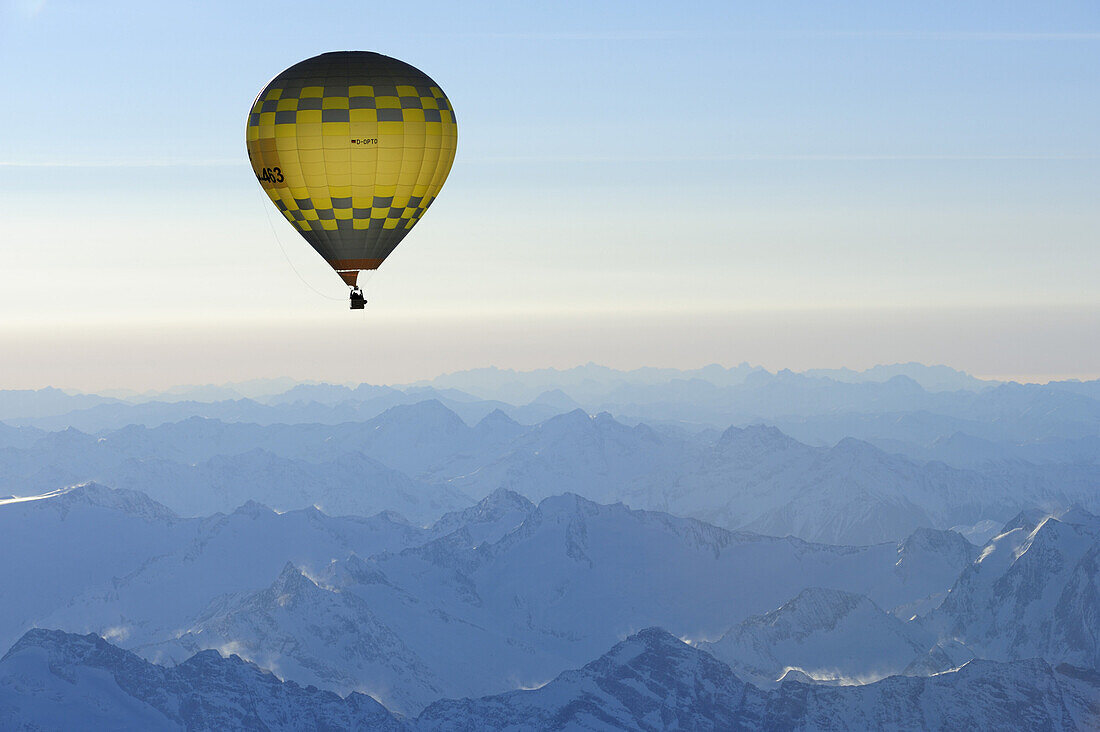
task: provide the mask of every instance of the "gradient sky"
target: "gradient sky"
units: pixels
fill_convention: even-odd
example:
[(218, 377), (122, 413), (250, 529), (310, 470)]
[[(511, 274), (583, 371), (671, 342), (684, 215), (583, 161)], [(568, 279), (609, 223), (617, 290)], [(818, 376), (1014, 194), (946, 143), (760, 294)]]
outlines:
[[(564, 367), (592, 360), (621, 368), (751, 362), (771, 368), (854, 367), (908, 360), (945, 363), (985, 376), (1034, 380), (1100, 377), (1100, 4), (1017, 2), (663, 2), (175, 3), (0, 0), (0, 207), (4, 262), (0, 270), (0, 387), (140, 388), (274, 376), (337, 381), (406, 382), (469, 366)], [(367, 285), (368, 311), (351, 313), (340, 280), (271, 208), (249, 169), (242, 137), (251, 99), (274, 74), (302, 58), (336, 49), (373, 49), (411, 62), (440, 82), (457, 109), (459, 150), (450, 178), (431, 211)]]

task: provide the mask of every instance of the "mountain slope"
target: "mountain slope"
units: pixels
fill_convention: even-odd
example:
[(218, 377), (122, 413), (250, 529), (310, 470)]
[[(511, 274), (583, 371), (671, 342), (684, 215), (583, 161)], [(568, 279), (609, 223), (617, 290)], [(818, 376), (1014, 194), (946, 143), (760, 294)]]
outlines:
[(353, 554), (369, 555), (423, 542), (426, 532), (386, 513), (368, 518), (327, 516), (313, 508), (279, 514), (259, 504), (249, 502), (229, 515), (218, 514), (198, 521), (194, 533), (159, 556), (142, 557), (138, 568), (111, 581), (95, 585), (38, 619), (41, 625), (82, 632), (91, 631), (110, 635), (127, 648), (171, 638), (187, 630), (215, 598), (228, 594), (264, 590), (289, 562), (314, 573)]
[(420, 659), (356, 595), (319, 586), (289, 563), (272, 585), (264, 590), (221, 598), (213, 602), (186, 633), (170, 641), (134, 650), (160, 663), (170, 661), (178, 663), (201, 650), (212, 648), (231, 652), (280, 676), (346, 694), (353, 691), (366, 692), (395, 712), (421, 707), (442, 695), (438, 682)]
[(797, 669), (815, 680), (833, 680), (862, 683), (902, 672), (918, 657), (924, 655), (933, 644), (934, 638), (915, 623), (906, 623), (883, 611), (865, 596), (836, 590), (810, 588), (775, 610), (743, 620), (714, 643), (700, 643), (699, 647), (727, 663), (739, 677), (758, 686), (767, 686), (779, 680), (791, 669)]
[(460, 511), (448, 513), (439, 519), (431, 528), (432, 536), (442, 537), (457, 531), (464, 530), (469, 538), (470, 546), (475, 546), (488, 542), (495, 542), (519, 526), (535, 512), (536, 506), (523, 496), (505, 489), (498, 489), (474, 506)]
[(22, 632), (77, 595), (138, 570), (143, 564), (191, 540), (198, 530), (200, 521), (177, 518), (171, 511), (140, 493), (87, 484), (32, 498), (0, 500), (0, 557), (0, 587), (4, 597), (0, 603), (0, 646), (10, 645)]
[(926, 619), (925, 624), (934, 631), (964, 643), (980, 657), (1006, 660), (1039, 656), (1053, 663), (1064, 662), (1100, 670), (1100, 518), (1078, 508), (1043, 519), (1035, 526), (1033, 517), (1021, 515), (983, 549), (980, 557), (963, 572), (942, 605)]
[(712, 729), (735, 730), (774, 729), (870, 729), (923, 730), (927, 729), (1078, 730), (1100, 723), (1100, 713), (1095, 700), (1100, 691), (1100, 678), (1067, 669), (1057, 672), (1039, 660), (1002, 664), (975, 661), (958, 671), (928, 678), (891, 677), (865, 686), (832, 687), (786, 682), (773, 692), (762, 691), (739, 680), (727, 666), (706, 653), (682, 643), (663, 630), (651, 628), (630, 636), (597, 660), (576, 671), (567, 671), (537, 690), (515, 691), (486, 698), (437, 701), (416, 720), (421, 730), (583, 729)]
[(260, 729), (277, 730), (324, 729), (399, 730), (406, 728), (383, 707), (365, 694), (351, 694), (345, 700), (330, 692), (283, 682), (234, 656), (224, 658), (214, 651), (205, 651), (172, 668), (155, 666), (113, 646), (95, 635), (81, 636), (47, 630), (31, 630), (0, 659), (0, 727), (7, 729), (110, 729), (159, 730), (204, 729)]
[(959, 670), (928, 678), (895, 677), (858, 687), (829, 687), (789, 681), (767, 693), (739, 680), (724, 663), (654, 627), (634, 634), (582, 668), (567, 671), (538, 689), (482, 698), (438, 701), (408, 723), (395, 718), (369, 696), (354, 693), (343, 699), (333, 693), (280, 680), (237, 657), (205, 651), (172, 668), (155, 666), (96, 637), (45, 630), (29, 631), (0, 661), (0, 726), (7, 728), (71, 729), (77, 727), (156, 730), (257, 728), (274, 730), (317, 729), (387, 730), (620, 729), (926, 729), (1071, 730), (1093, 728), (1100, 723), (1100, 675), (1065, 666), (1054, 669), (1037, 660), (1007, 663), (973, 662)]
[[(495, 542), (475, 541), (467, 530), (457, 531), (417, 547), (358, 561), (354, 572), (338, 562), (318, 578), (325, 584), (363, 598), (374, 613), (414, 651), (441, 681), (446, 695), (471, 696), (541, 683), (562, 670), (586, 661), (627, 633), (658, 623), (687, 638), (716, 638), (743, 618), (775, 608), (805, 587), (815, 585), (868, 594), (884, 607), (910, 603), (929, 594), (929, 582), (938, 582), (938, 592), (945, 592), (962, 566), (947, 574), (937, 559), (917, 581), (898, 570), (899, 546), (839, 547), (734, 532), (656, 512), (633, 511), (621, 505), (603, 506), (568, 494), (544, 500), (524, 522)], [(472, 657), (482, 659), (474, 668), (462, 660)], [(913, 565), (927, 560), (915, 555)]]
[(578, 409), (545, 422), (510, 442), (499, 459), (451, 479), (450, 484), (471, 496), (482, 496), (502, 487), (536, 500), (567, 490), (600, 502), (622, 501), (634, 507), (690, 516), (731, 529), (745, 529), (772, 536), (793, 535), (807, 540), (850, 545), (899, 540), (921, 527), (946, 528), (993, 518), (1002, 522), (1026, 506), (1063, 506), (1078, 501), (1098, 503), (1094, 488), (1099, 466), (1025, 466), (1014, 472), (996, 464), (988, 473), (952, 468), (940, 463), (918, 463), (851, 438), (830, 447), (810, 447), (769, 426), (730, 427), (710, 446), (641, 425), (630, 427), (603, 413), (593, 418)]
[(639, 507), (659, 507), (661, 489), (674, 482), (686, 469), (691, 453), (687, 443), (658, 433), (644, 424), (629, 428), (605, 413), (593, 417), (578, 409), (547, 420), (508, 444), (506, 454), (494, 462), (479, 466), (475, 471), (453, 478), (450, 484), (472, 496), (483, 496), (499, 488), (514, 490), (535, 501), (565, 492), (573, 492), (599, 502), (626, 500)]

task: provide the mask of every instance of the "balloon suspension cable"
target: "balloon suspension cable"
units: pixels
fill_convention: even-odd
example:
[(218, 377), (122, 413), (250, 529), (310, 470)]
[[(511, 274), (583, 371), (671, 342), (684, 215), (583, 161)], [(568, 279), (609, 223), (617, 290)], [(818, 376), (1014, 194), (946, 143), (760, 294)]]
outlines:
[(318, 295), (326, 299), (336, 301), (343, 301), (343, 298), (336, 298), (326, 294), (318, 290), (309, 283), (300, 273), (288, 255), (278, 234), (271, 217), (270, 206), (270, 202), (266, 194), (261, 188), (261, 193), (264, 212), (275, 240), (288, 264), (300, 280), (311, 290)]

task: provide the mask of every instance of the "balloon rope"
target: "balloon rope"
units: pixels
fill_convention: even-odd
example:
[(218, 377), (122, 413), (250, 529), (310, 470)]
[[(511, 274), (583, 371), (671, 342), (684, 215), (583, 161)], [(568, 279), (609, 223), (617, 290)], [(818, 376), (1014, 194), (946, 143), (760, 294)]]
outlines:
[(342, 301), (342, 298), (335, 298), (324, 293), (318, 290), (309, 283), (299, 272), (287, 254), (272, 220), (270, 213), (270, 199), (261, 190), (262, 201), (265, 214), (274, 238), (287, 262), (298, 277), (307, 287), (318, 295), (326, 299), (336, 301)]

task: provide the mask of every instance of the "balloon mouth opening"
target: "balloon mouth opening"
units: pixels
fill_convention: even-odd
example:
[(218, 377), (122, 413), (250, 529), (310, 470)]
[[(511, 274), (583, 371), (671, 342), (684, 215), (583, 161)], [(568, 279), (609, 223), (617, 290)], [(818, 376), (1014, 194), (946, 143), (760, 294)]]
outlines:
[(359, 272), (363, 270), (375, 270), (380, 266), (383, 260), (379, 258), (372, 258), (368, 259), (357, 259), (329, 260), (330, 265), (338, 274), (349, 287), (355, 287), (358, 279)]

